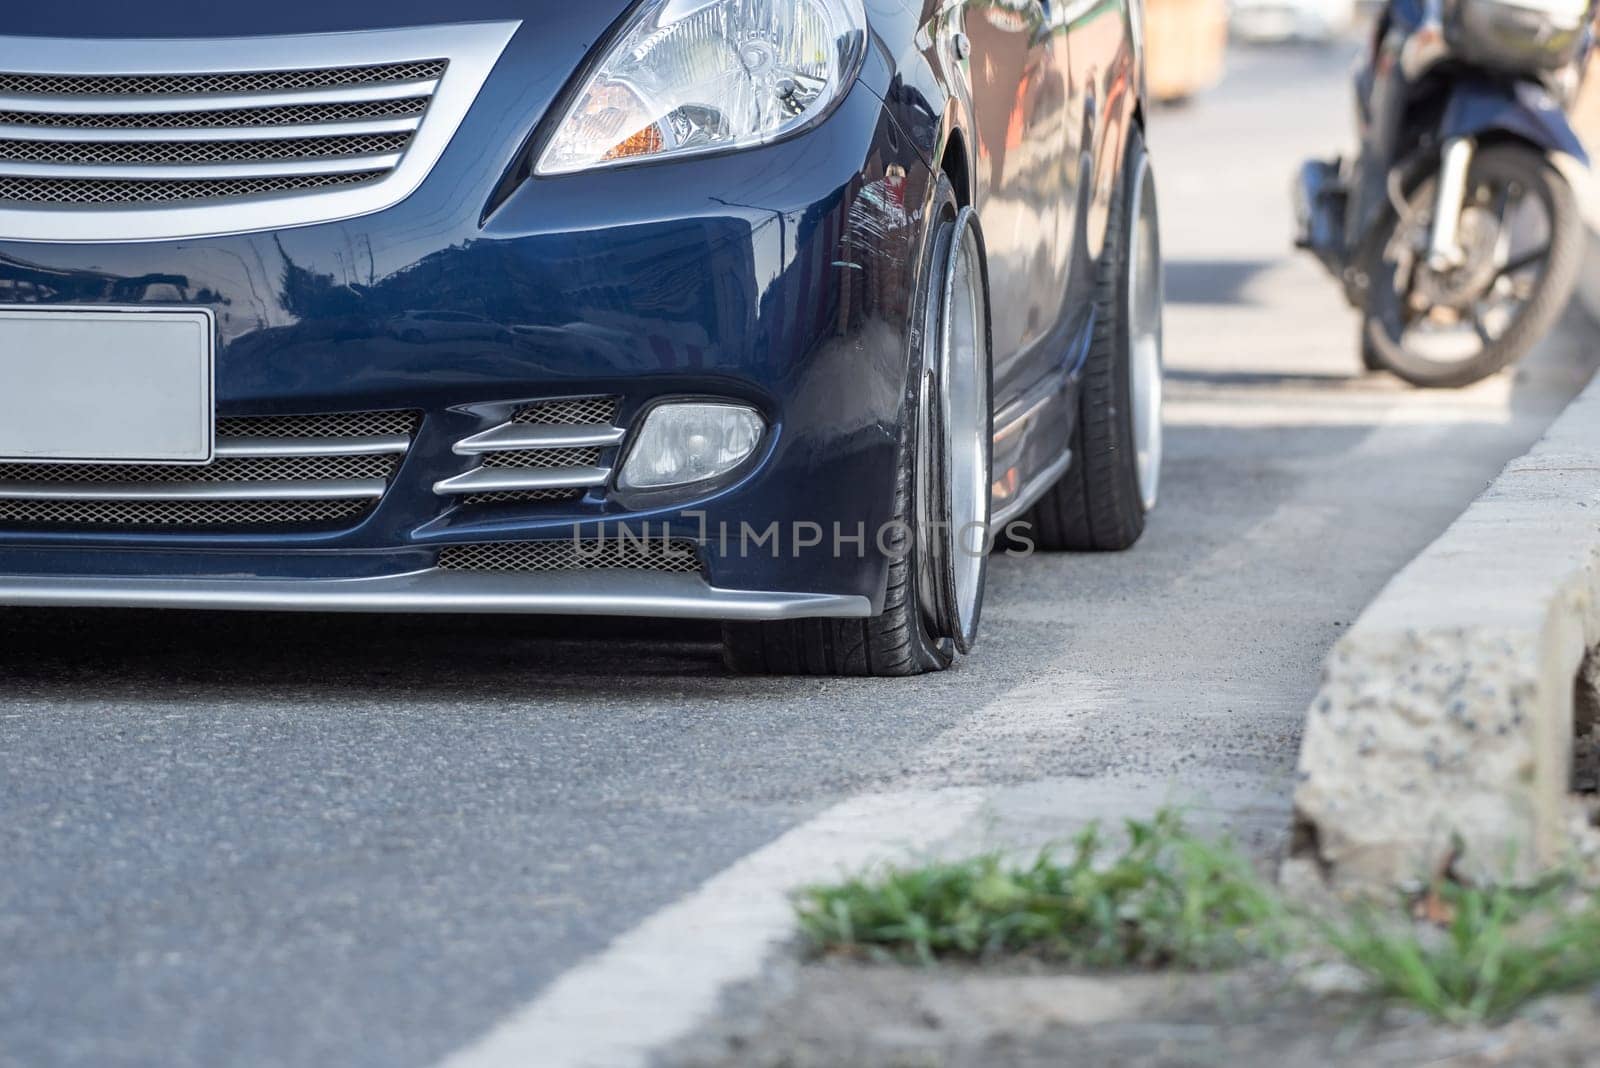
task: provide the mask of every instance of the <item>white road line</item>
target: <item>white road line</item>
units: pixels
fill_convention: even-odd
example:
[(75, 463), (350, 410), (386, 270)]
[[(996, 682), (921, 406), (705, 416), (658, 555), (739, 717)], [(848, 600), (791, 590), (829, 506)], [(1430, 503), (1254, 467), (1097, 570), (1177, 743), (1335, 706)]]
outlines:
[(765, 964), (794, 934), (794, 922), (788, 896), (793, 889), (875, 863), (924, 852), (955, 835), (980, 814), (987, 792), (980, 789), (951, 789), (864, 796), (842, 802), (715, 876), (694, 893), (653, 915), (600, 953), (557, 979), (546, 991), (475, 1044), (445, 1060), (443, 1068), (632, 1068), (646, 1064), (654, 1051), (685, 1036), (715, 1013), (721, 993), (734, 983), (757, 977)]

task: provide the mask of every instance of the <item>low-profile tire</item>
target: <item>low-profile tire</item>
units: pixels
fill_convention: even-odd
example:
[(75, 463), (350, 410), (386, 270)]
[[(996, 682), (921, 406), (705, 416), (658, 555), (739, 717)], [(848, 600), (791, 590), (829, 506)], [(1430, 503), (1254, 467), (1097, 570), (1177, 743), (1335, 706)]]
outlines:
[(1154, 182), (1141, 131), (1136, 128), (1129, 138), (1122, 181), (1113, 203), (1107, 239), (1098, 267), (1095, 332), (1080, 383), (1077, 420), (1071, 438), (1072, 457), (1068, 469), (1027, 514), (1032, 542), (1041, 550), (1118, 551), (1132, 547), (1144, 533), (1147, 512), (1156, 504), (1161, 463), (1162, 291), (1159, 228)]
[[(992, 383), (987, 277), (981, 241), (971, 210), (961, 210), (948, 179), (941, 175), (936, 188), (928, 250), (912, 321), (921, 324), (909, 365), (894, 484), (893, 520), (882, 539), (891, 551), (883, 612), (871, 618), (843, 620), (817, 619), (723, 625), (725, 666), (735, 673), (830, 676), (907, 677), (948, 668), (975, 640), (986, 575), (986, 553), (966, 554), (977, 572), (963, 572), (967, 589), (966, 611), (953, 603), (952, 595), (961, 583), (953, 562), (957, 555), (931, 520), (950, 513), (952, 471), (959, 467), (982, 488), (981, 538), (987, 534), (992, 436)], [(947, 426), (971, 420), (941, 419), (951, 409), (944, 351), (950, 340), (945, 312), (952, 295), (953, 265), (976, 252), (978, 311), (972, 329), (978, 343), (972, 380), (981, 381), (982, 398), (972, 406), (981, 424), (981, 455), (955, 465), (945, 441)]]

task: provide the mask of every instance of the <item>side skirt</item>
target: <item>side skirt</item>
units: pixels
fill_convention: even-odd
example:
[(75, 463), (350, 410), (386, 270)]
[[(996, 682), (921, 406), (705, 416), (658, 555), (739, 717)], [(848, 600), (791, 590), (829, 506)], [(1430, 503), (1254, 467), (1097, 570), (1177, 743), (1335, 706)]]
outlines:
[(1093, 336), (1093, 316), (1067, 350), (1067, 358), (1049, 377), (995, 414), (995, 427), (991, 526), (999, 528), (1021, 515), (1051, 488), (1071, 463), (1070, 441), (1076, 423), (1079, 374)]

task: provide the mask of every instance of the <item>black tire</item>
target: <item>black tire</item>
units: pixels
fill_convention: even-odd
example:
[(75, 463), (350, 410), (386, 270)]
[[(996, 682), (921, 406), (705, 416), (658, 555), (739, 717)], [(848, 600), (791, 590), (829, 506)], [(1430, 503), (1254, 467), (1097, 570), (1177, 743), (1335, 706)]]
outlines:
[(1367, 324), (1363, 322), (1359, 334), (1358, 342), (1360, 349), (1363, 370), (1368, 373), (1385, 371), (1387, 369), (1379, 356), (1373, 343), (1368, 336)]
[[(1503, 143), (1482, 147), (1475, 156), (1470, 170), (1469, 189), (1488, 177), (1520, 183), (1543, 202), (1551, 232), (1549, 253), (1535, 291), (1503, 334), (1470, 360), (1435, 361), (1408, 351), (1384, 325), (1385, 316), (1398, 313), (1371, 303), (1363, 331), (1372, 356), (1381, 366), (1411, 384), (1423, 388), (1459, 388), (1487, 378), (1525, 355), (1555, 327), (1575, 291), (1584, 259), (1587, 232), (1572, 188), (1544, 152), (1522, 143)], [(1381, 257), (1399, 220), (1391, 209), (1374, 244), (1375, 259)], [(1368, 274), (1374, 281), (1374, 302), (1393, 297), (1392, 291), (1383, 292), (1381, 279), (1387, 277), (1380, 262), (1373, 262)]]
[(1059, 481), (1033, 506), (1026, 519), (1032, 524), (1031, 538), (1039, 549), (1050, 551), (1120, 551), (1133, 547), (1144, 533), (1146, 514), (1139, 484), (1131, 395), (1129, 250), (1131, 185), (1148, 159), (1141, 131), (1135, 128), (1127, 144), (1123, 181), (1114, 198), (1106, 245), (1097, 268), (1097, 323), (1080, 386), (1076, 423), (1071, 438), (1072, 462)]
[(927, 606), (939, 599), (938, 576), (921, 556), (918, 534), (918, 414), (921, 409), (929, 346), (939, 337), (940, 293), (934, 287), (942, 280), (959, 211), (958, 201), (947, 177), (940, 175), (935, 193), (929, 233), (913, 320), (921, 325), (909, 363), (895, 479), (894, 521), (886, 536), (892, 550), (883, 612), (871, 618), (843, 620), (816, 619), (758, 623), (727, 623), (723, 629), (724, 663), (735, 673), (816, 676), (907, 677), (947, 669), (957, 657), (956, 641), (935, 633), (936, 624)]

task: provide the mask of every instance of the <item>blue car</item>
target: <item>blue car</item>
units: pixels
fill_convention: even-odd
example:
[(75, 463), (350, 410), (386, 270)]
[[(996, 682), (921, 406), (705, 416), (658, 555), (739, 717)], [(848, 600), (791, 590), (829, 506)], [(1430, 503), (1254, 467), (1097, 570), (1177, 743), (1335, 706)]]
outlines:
[(899, 676), (946, 668), (975, 644), (991, 552), (1125, 549), (1137, 541), (1156, 498), (1161, 457), (1162, 293), (1156, 194), (1145, 146), (1141, 17), (1136, 0), (1089, 5), (1058, 0), (353, 0), (240, 4), (80, 2), (0, 9), (0, 604), (340, 612), (593, 614), (720, 621), (734, 671)]

